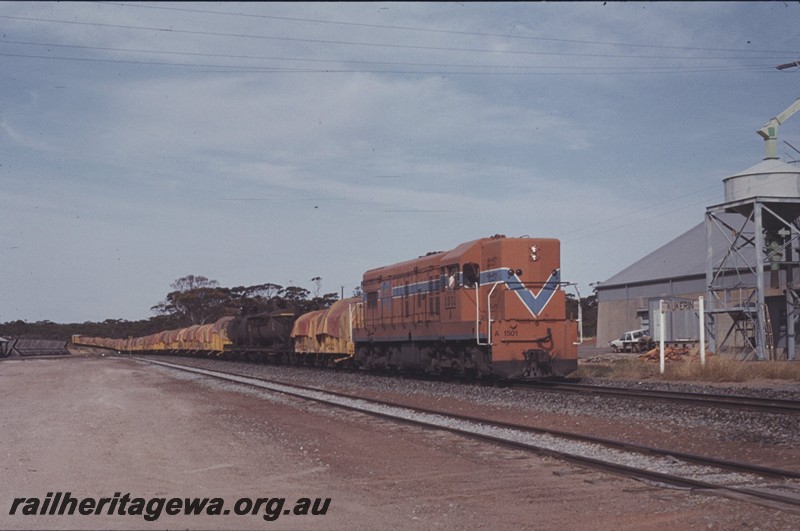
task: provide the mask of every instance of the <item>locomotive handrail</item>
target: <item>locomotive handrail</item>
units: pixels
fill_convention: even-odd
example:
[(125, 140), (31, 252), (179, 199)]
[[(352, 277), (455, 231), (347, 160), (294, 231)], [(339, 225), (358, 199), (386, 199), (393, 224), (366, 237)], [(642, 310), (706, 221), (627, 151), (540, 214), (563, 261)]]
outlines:
[(479, 346), (491, 346), (491, 337), (492, 339), (491, 330), (492, 324), (490, 299), (494, 291), (499, 284), (495, 283), (487, 296), (487, 340), (485, 343), (481, 343), (480, 338), (480, 322), (479, 299), (480, 301), (479, 292), (479, 286), (476, 284), (476, 341)]
[[(476, 315), (476, 342), (478, 346), (488, 345), (488, 343), (481, 343), (480, 338), (480, 307), (479, 303), (480, 299), (479, 290), (480, 287), (477, 283), (475, 286), (475, 293)], [(491, 339), (487, 336), (487, 340)]]
[[(480, 306), (479, 285), (475, 285), (476, 315), (476, 344), (482, 346), (491, 346), (491, 332), (492, 328), (491, 303), (491, 297), (499, 283), (495, 283), (487, 296), (487, 316), (488, 320), (487, 327), (487, 338), (486, 342), (481, 342), (480, 337)], [(574, 287), (578, 295), (578, 316), (577, 320), (578, 328), (578, 341), (572, 343), (575, 345), (580, 345), (584, 343), (583, 329), (582, 309), (580, 303), (580, 294), (577, 283), (560, 283), (561, 285)]]

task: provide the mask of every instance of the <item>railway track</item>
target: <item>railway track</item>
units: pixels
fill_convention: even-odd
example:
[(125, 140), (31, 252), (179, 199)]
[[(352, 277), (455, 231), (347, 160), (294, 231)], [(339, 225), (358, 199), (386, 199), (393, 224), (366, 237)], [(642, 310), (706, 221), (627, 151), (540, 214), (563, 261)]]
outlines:
[(708, 493), (743, 500), (794, 513), (800, 515), (800, 471), (778, 469), (703, 456), (525, 425), (501, 422), (490, 419), (455, 414), (362, 397), (354, 395), (237, 374), (142, 358), (132, 358), (138, 361), (267, 390), (367, 414), (432, 429), (444, 430), (461, 435), (557, 458), (581, 465), (666, 486), (694, 489)]
[(611, 387), (565, 382), (545, 382), (529, 382), (508, 384), (511, 388), (533, 391), (547, 391), (587, 395), (671, 402), (677, 402), (690, 405), (752, 411), (767, 413), (790, 415), (800, 415), (800, 401), (768, 398), (670, 391), (652, 390)]

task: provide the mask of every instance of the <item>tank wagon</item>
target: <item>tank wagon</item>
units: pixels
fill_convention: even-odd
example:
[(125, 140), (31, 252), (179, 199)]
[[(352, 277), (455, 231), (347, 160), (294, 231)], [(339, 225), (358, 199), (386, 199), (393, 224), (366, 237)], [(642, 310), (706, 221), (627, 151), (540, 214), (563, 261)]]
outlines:
[(520, 379), (563, 377), (577, 369), (577, 322), (566, 318), (566, 299), (560, 279), (560, 241), (553, 239), (531, 238), (508, 238), (499, 235), (462, 244), (451, 251), (431, 253), (416, 259), (368, 271), (362, 276), (362, 297), (340, 300), (327, 309), (297, 315), (289, 309), (221, 319), (215, 323), (162, 332), (141, 338), (117, 339), (73, 337), (73, 343), (133, 352), (215, 356), (282, 363), (328, 366), (350, 366), (361, 369)]
[(292, 350), (290, 333), (296, 316), (294, 311), (283, 309), (249, 315), (245, 315), (232, 319), (227, 326), (227, 333), (230, 343), (226, 345), (223, 354), (234, 359), (247, 359), (253, 361), (271, 361), (276, 362), (289, 361), (287, 357)]
[(566, 299), (560, 281), (560, 242), (554, 239), (508, 238), (498, 235), (465, 243), (448, 252), (431, 253), (417, 259), (371, 270), (364, 274), (362, 285), (364, 296), (363, 327), (354, 328), (355, 364), (362, 367), (515, 378), (537, 378), (566, 375), (577, 369), (577, 323), (566, 319)]

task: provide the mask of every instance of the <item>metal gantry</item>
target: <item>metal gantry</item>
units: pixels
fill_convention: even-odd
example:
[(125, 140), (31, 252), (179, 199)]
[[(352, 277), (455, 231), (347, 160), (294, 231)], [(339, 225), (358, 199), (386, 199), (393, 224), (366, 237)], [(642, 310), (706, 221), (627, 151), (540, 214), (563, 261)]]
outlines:
[[(747, 359), (796, 359), (796, 327), (800, 310), (800, 275), (798, 269), (800, 254), (800, 197), (755, 197), (708, 207), (706, 211), (707, 259), (707, 295), (708, 305), (706, 323), (710, 350)], [(725, 248), (717, 242), (724, 242)]]

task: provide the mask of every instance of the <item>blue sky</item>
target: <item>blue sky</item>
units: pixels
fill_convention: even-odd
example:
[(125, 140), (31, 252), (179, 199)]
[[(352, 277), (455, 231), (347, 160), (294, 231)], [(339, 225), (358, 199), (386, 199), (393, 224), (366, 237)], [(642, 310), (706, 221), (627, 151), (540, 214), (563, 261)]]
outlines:
[[(269, 282), (313, 288), (312, 277), (322, 277), (322, 291), (351, 294), (365, 271), (497, 233), (559, 238), (562, 242), (562, 279), (577, 283), (582, 293), (702, 221), (706, 206), (723, 202), (722, 179), (760, 162), (765, 147), (755, 131), (800, 96), (800, 72), (774, 66), (800, 60), (800, 4), (779, 2), (685, 3), (70, 3), (0, 2), (0, 322), (15, 320), (67, 322), (147, 318), (177, 277), (202, 274), (228, 287)], [(789, 162), (800, 155), (783, 142), (800, 148), (799, 118), (779, 130), (779, 155)]]

